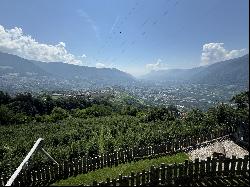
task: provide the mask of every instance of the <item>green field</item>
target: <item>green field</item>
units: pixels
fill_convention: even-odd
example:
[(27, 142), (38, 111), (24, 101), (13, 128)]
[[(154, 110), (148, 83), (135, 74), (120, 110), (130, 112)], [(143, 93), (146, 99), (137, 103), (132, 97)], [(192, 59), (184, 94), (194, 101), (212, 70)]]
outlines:
[(79, 175), (75, 177), (71, 177), (65, 180), (62, 180), (55, 183), (52, 185), (60, 186), (91, 185), (94, 180), (98, 181), (96, 182), (106, 181), (107, 178), (113, 179), (114, 178), (118, 178), (121, 173), (124, 177), (125, 175), (129, 176), (131, 172), (136, 172), (134, 173), (140, 172), (143, 170), (149, 170), (151, 166), (160, 166), (161, 163), (169, 164), (174, 163), (181, 163), (189, 159), (187, 155), (184, 153), (178, 153), (178, 154), (170, 156), (166, 156), (155, 159), (150, 159), (142, 160), (135, 162), (128, 163), (119, 165), (116, 167), (111, 167), (113, 168), (107, 167), (94, 171), (84, 174)]

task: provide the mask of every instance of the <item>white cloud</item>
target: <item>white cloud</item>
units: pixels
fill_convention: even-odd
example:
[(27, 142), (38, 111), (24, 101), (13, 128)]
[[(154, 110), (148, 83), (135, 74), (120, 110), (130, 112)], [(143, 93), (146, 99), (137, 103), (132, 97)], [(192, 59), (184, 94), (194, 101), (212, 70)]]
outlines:
[(105, 64), (101, 62), (99, 62), (95, 64), (95, 67), (98, 68), (112, 68), (110, 69), (114, 68), (117, 68), (115, 64), (111, 63), (109, 64)]
[(84, 58), (88, 57), (84, 54), (83, 54), (79, 57)]
[(159, 59), (158, 59), (156, 63), (152, 64), (146, 64), (146, 69), (150, 70), (150, 71), (154, 70), (155, 71), (166, 69), (167, 69), (167, 68), (166, 64), (160, 62), (163, 60)]
[(203, 47), (201, 58), (201, 65), (208, 65), (221, 61), (239, 57), (249, 52), (248, 51), (247, 49), (232, 50), (230, 51), (227, 50), (223, 47), (224, 43), (206, 43), (208, 44), (204, 44)]
[(101, 63), (96, 63), (96, 68), (106, 68), (107, 66), (105, 64)]
[(62, 62), (70, 64), (81, 65), (82, 61), (78, 59), (72, 54), (67, 52), (65, 43), (64, 42), (60, 42), (56, 45), (52, 45), (40, 43), (38, 42), (29, 35), (25, 35), (22, 30), (21, 28), (5, 29), (1, 24), (0, 26), (0, 51), (19, 56), (30, 60), (34, 60), (46, 62)]

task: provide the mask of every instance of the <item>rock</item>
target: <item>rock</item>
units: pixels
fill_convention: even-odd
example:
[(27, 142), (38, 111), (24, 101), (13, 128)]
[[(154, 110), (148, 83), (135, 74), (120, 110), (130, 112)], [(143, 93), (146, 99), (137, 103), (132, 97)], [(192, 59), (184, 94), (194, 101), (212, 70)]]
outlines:
[(217, 142), (214, 143), (213, 152), (212, 156), (216, 158), (221, 157), (225, 157), (226, 156), (226, 152), (223, 144), (222, 143), (217, 141)]

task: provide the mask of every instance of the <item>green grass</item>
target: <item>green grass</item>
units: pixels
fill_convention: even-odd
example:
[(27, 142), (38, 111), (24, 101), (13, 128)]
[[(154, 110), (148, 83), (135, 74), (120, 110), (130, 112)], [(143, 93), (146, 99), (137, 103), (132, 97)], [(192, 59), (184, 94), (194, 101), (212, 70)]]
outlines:
[(189, 159), (187, 154), (183, 153), (178, 153), (178, 154), (170, 156), (166, 156), (154, 159), (150, 159), (142, 160), (135, 162), (128, 163), (119, 165), (116, 167), (108, 168), (110, 167), (105, 167), (105, 168), (94, 171), (84, 174), (79, 175), (75, 177), (71, 177), (65, 180), (62, 180), (55, 183), (53, 185), (59, 186), (86, 185), (91, 185), (94, 180), (98, 181), (96, 182), (106, 181), (107, 178), (113, 179), (114, 178), (118, 178), (119, 174), (126, 175), (130, 175), (132, 171), (136, 173), (140, 172), (144, 169), (149, 170), (152, 165), (156, 166), (160, 166), (161, 163), (169, 164), (174, 163), (181, 163), (188, 159)]

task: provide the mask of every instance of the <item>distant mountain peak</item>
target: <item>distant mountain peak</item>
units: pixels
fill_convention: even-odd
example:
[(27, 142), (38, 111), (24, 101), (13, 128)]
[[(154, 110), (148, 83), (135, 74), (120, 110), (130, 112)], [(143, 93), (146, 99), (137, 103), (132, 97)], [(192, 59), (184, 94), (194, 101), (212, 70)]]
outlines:
[(248, 54), (232, 59), (218, 62), (210, 65), (205, 66), (201, 66), (189, 69), (173, 69), (163, 70), (156, 72), (151, 72), (143, 76), (142, 79), (154, 81), (168, 81), (183, 82), (187, 82), (203, 84), (248, 84), (249, 74), (249, 54)]
[(52, 62), (48, 63), (25, 59), (18, 56), (0, 52), (0, 75), (3, 81), (0, 84), (1, 88), (7, 87), (12, 89), (16, 89), (13, 87), (30, 87), (32, 90), (32, 84), (34, 89), (37, 87), (34, 84), (35, 82), (39, 88), (44, 89), (50, 88), (53, 89), (54, 87), (60, 89), (60, 88), (75, 89), (82, 89), (93, 85), (99, 87), (97, 86), (114, 85), (124, 85), (129, 84), (136, 80), (133, 76), (125, 72), (119, 70), (115, 68), (100, 68), (84, 66), (80, 66), (76, 65), (59, 62)]

